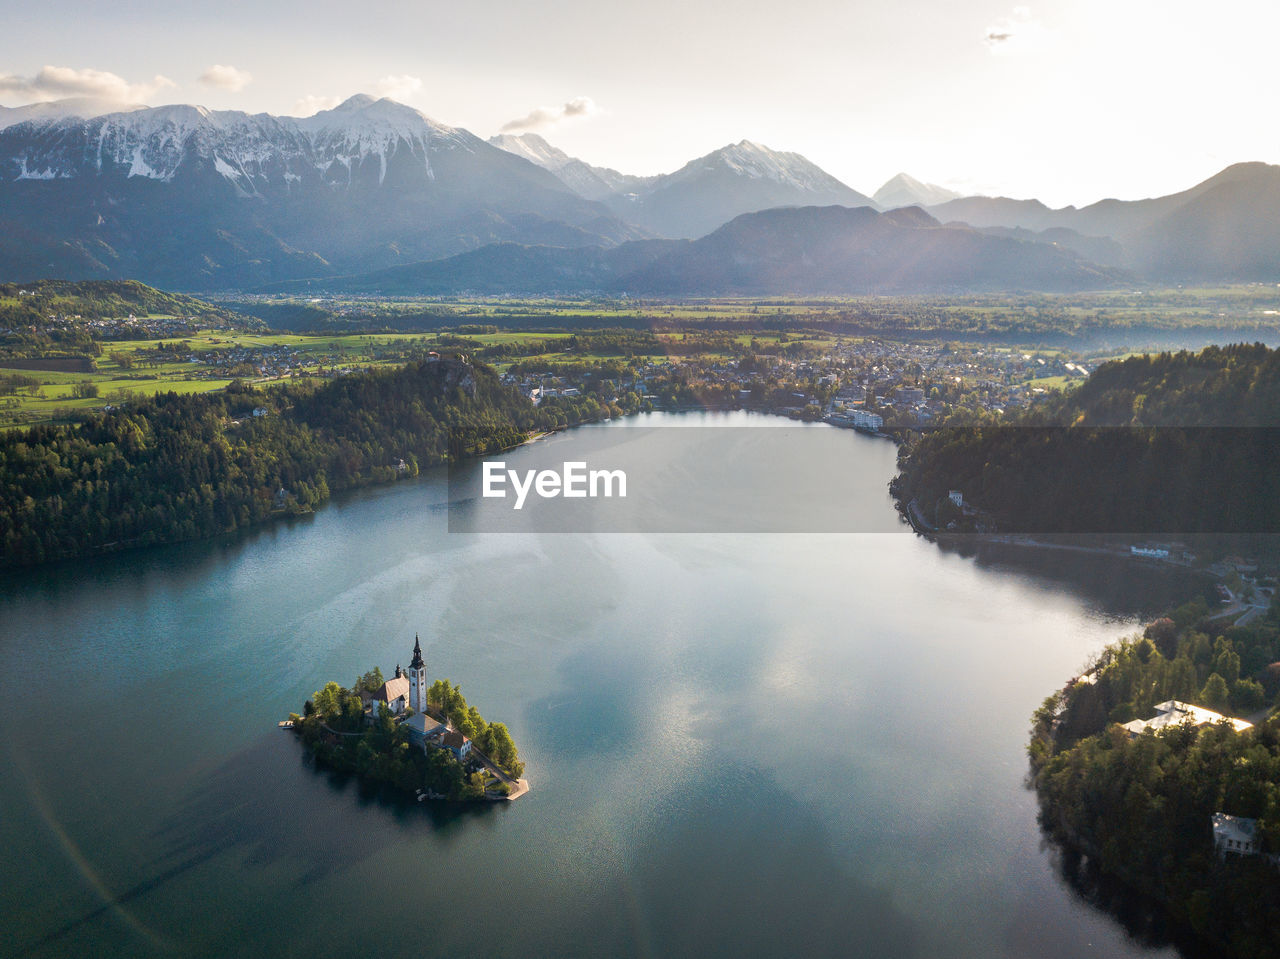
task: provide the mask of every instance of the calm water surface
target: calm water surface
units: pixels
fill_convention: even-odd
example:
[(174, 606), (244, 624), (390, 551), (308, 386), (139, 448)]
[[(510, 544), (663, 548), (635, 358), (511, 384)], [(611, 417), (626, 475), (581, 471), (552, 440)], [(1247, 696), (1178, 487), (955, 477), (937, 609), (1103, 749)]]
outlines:
[[(948, 554), (900, 530), (885, 488), (896, 457), (891, 444), (823, 427), (830, 449), (823, 467), (848, 478), (842, 505), (860, 512), (867, 534), (460, 534), (447, 532), (448, 485), (441, 476), (346, 498), (309, 520), (274, 527), (229, 544), (186, 545), (12, 576), (0, 586), (0, 858), (0, 952), (5, 955), (326, 956), (381, 950), (455, 956), (622, 956), (1115, 957), (1153, 954), (1069, 892), (1040, 840), (1023, 751), (1031, 710), (1094, 652), (1186, 587), (1140, 566), (1063, 553), (988, 563)], [(326, 681), (407, 662), (417, 632), (433, 672), (455, 680), (488, 718), (505, 720), (520, 747), (534, 791), (515, 804), (477, 808), (391, 802), (310, 768), (296, 742), (274, 724)], [(669, 430), (644, 450), (699, 478), (699, 430)], [(569, 459), (600, 431), (582, 430), (552, 440)]]

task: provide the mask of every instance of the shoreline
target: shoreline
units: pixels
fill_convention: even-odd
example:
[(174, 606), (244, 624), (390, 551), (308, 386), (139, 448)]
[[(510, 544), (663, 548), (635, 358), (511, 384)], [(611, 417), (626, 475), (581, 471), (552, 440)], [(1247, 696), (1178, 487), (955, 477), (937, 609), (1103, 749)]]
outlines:
[[(417, 788), (413, 794), (416, 802), (427, 800), (455, 802), (462, 804), (514, 801), (526, 795), (532, 790), (527, 778), (513, 778), (475, 746), (471, 750), (481, 761), (482, 766), (501, 782), (509, 787), (510, 791), (507, 795), (495, 794), (485, 791), (483, 795), (470, 799), (451, 799), (447, 796), (435, 793), (428, 789)], [(353, 770), (346, 770), (322, 758), (316, 752), (311, 752), (313, 761), (341, 773), (352, 776), (359, 781), (377, 785), (407, 796), (408, 790), (397, 786), (395, 782), (365, 775)], [(305, 743), (301, 741), (302, 725), (290, 719), (277, 722), (276, 727), (294, 734), (305, 748)], [(339, 732), (322, 723), (321, 728), (331, 736), (342, 738), (364, 737), (365, 732)]]

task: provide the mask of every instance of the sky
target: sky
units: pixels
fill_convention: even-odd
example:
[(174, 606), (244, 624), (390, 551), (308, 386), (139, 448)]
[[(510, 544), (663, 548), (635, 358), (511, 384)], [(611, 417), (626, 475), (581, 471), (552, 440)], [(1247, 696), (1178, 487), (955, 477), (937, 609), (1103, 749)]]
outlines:
[(199, 103), (208, 107), (301, 116), (360, 92), (391, 96), (442, 122), (482, 135), (531, 131), (590, 163), (638, 174), (669, 172), (698, 156), (743, 138), (804, 155), (857, 190), (869, 194), (898, 171), (966, 193), (1038, 198), (1054, 206), (1167, 194), (1186, 188), (1237, 161), (1280, 162), (1274, 41), (1280, 34), (1280, 5), (1266, 0), (1221, 0), (1211, 5), (1173, 0), (1051, 0), (1016, 6), (1004, 0), (652, 0), (640, 5), (586, 0), (365, 0), (260, 0), (253, 4), (136, 0), (127, 6), (94, 0), (45, 0), (37, 4), (0, 0), (0, 16), (21, 26), (0, 35), (0, 106), (80, 94), (144, 103)]

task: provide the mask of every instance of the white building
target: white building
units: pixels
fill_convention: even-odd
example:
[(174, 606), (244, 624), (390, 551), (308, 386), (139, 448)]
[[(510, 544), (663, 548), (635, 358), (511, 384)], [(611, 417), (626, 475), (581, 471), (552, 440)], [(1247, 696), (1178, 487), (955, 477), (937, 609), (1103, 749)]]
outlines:
[(452, 752), (457, 760), (461, 762), (469, 755), (472, 744), (471, 740), (462, 733), (458, 731), (450, 729), (441, 738), (440, 743), (442, 747)]
[(1226, 719), (1237, 732), (1252, 728), (1252, 724), (1244, 720), (1226, 717), (1215, 711), (1173, 700), (1156, 705), (1156, 716), (1147, 720), (1133, 720), (1121, 725), (1135, 738), (1148, 729), (1158, 731), (1171, 726), (1178, 726), (1188, 722), (1195, 727), (1215, 724)]
[(1167, 559), (1169, 555), (1169, 550), (1162, 548), (1131, 546), (1131, 554), (1140, 557), (1158, 559)]
[(409, 706), (410, 682), (397, 667), (397, 673), (394, 678), (385, 682), (373, 695), (375, 710), (378, 703), (385, 703), (392, 715), (401, 715)]
[(1256, 819), (1234, 816), (1216, 811), (1211, 817), (1213, 832), (1214, 846), (1220, 856), (1230, 853), (1244, 855), (1252, 855), (1259, 852), (1259, 840)]

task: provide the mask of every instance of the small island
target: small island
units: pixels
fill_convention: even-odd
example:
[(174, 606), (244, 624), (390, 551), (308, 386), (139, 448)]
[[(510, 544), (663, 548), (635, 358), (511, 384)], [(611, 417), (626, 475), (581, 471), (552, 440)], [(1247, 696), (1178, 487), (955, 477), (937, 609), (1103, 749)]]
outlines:
[[(1280, 713), (1280, 604), (1273, 604), (1262, 617), (1216, 612), (1205, 599), (1195, 599), (1150, 624), (1143, 633), (1107, 647), (1086, 670), (1046, 700), (1034, 716), (1029, 755), (1042, 828), (1060, 853), (1064, 874), (1091, 899), (1121, 903), (1116, 912), (1129, 923), (1142, 916), (1136, 933), (1174, 942), (1188, 954), (1255, 959), (1280, 954)], [(1122, 897), (1094, 894), (1109, 887), (1125, 891)]]
[(350, 689), (331, 681), (305, 702), (302, 715), (292, 714), (282, 725), (295, 731), (319, 764), (426, 799), (463, 801), (520, 799), (529, 789), (515, 744), (503, 722), (488, 723), (447, 678), (429, 682), (417, 636), (408, 670), (397, 665), (394, 676), (386, 681), (378, 667), (358, 678)]

